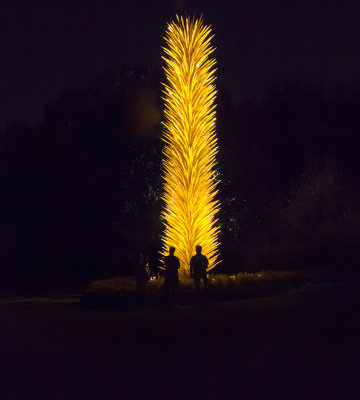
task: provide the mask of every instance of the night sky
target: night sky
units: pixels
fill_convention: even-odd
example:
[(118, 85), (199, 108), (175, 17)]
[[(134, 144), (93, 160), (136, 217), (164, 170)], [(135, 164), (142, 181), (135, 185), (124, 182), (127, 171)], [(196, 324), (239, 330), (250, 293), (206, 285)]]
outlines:
[(124, 65), (134, 66), (143, 64), (156, 69), (161, 67), (161, 37), (168, 21), (174, 17), (176, 12), (203, 13), (205, 22), (212, 25), (215, 36), (216, 55), (218, 62), (218, 83), (227, 89), (238, 103), (253, 97), (260, 99), (267, 86), (298, 80), (314, 83), (328, 89), (342, 84), (355, 85), (360, 84), (360, 1), (310, 0), (174, 1), (166, 0), (153, 1), (73, 0), (2, 0), (0, 23), (1, 31), (0, 129), (12, 120), (34, 124), (40, 119), (43, 105), (53, 100), (67, 89), (73, 89), (85, 84), (96, 74), (105, 74), (109, 69)]

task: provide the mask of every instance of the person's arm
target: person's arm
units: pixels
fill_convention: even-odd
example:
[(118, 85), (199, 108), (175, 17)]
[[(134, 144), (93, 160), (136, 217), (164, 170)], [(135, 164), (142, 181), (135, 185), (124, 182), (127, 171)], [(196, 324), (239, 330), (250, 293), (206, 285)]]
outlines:
[(206, 267), (207, 268), (209, 264), (208, 260), (206, 256), (203, 256), (204, 258), (203, 257), (204, 261), (204, 266), (206, 271)]

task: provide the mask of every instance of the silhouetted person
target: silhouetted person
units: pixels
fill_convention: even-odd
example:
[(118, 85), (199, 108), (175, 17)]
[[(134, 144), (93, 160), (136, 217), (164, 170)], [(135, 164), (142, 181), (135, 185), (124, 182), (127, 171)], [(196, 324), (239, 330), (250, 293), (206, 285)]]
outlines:
[(194, 280), (197, 294), (198, 298), (200, 294), (200, 287), (201, 279), (203, 280), (205, 289), (207, 289), (208, 281), (207, 283), (206, 269), (209, 263), (207, 257), (201, 253), (203, 247), (199, 246), (196, 246), (196, 254), (191, 258), (190, 265), (190, 275)]
[(178, 257), (174, 256), (175, 248), (170, 246), (169, 251), (169, 255), (164, 258), (165, 270), (165, 284), (164, 286), (167, 304), (169, 306), (174, 306), (176, 297), (178, 291), (179, 281), (178, 270), (180, 267), (180, 263)]
[(137, 265), (136, 267), (135, 276), (137, 287), (137, 296), (136, 301), (138, 306), (144, 305), (143, 304), (146, 291), (146, 288), (149, 281), (148, 264), (148, 257), (142, 253), (140, 253)]
[(156, 251), (155, 255), (154, 252), (152, 252), (149, 258), (149, 272), (150, 280), (154, 280), (152, 279), (158, 280), (159, 278), (159, 274), (160, 270), (157, 265), (158, 260), (157, 257), (158, 253)]

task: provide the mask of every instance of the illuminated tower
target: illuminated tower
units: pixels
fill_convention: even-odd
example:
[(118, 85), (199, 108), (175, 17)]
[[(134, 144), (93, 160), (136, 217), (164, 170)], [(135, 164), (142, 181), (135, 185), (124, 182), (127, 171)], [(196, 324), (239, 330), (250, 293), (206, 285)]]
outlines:
[(165, 204), (162, 214), (166, 228), (162, 237), (163, 246), (162, 254), (167, 254), (170, 246), (174, 246), (184, 272), (188, 271), (191, 257), (195, 254), (195, 247), (200, 244), (203, 249), (202, 253), (208, 257), (210, 270), (218, 264), (218, 231), (216, 215), (219, 209), (219, 203), (215, 198), (217, 192), (216, 169), (217, 140), (215, 133), (215, 102), (216, 90), (214, 84), (214, 59), (208, 58), (214, 49), (210, 44), (212, 38), (210, 27), (203, 25), (202, 19), (178, 17), (169, 24), (165, 36), (166, 43), (164, 60), (166, 64), (165, 68), (166, 80), (164, 86), (165, 116), (164, 129), (162, 138), (165, 144), (163, 165), (164, 193), (163, 197)]

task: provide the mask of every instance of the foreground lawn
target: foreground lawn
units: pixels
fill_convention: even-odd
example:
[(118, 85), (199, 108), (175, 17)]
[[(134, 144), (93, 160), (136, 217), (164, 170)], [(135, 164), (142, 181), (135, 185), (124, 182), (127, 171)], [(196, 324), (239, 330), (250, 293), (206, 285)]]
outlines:
[(360, 352), (358, 323), (360, 303), (359, 285), (344, 285), (320, 290), (224, 303), (216, 303), (200, 306), (186, 305), (171, 311), (156, 308), (129, 312), (113, 309), (88, 310), (78, 305), (4, 305), (0, 307), (1, 326), (0, 399), (192, 399), (256, 398), (353, 399), (359, 399), (359, 366)]

